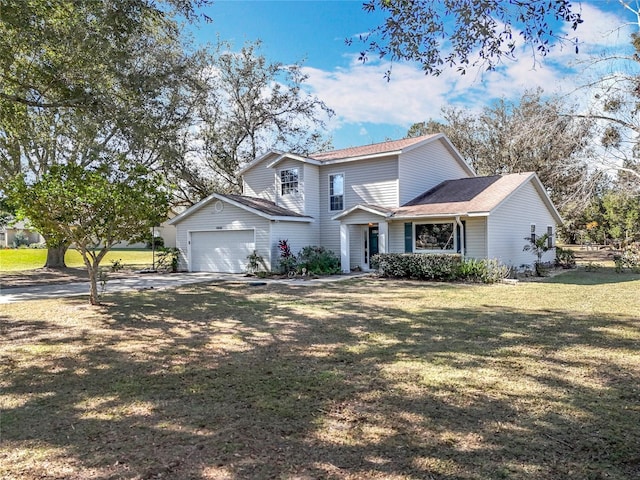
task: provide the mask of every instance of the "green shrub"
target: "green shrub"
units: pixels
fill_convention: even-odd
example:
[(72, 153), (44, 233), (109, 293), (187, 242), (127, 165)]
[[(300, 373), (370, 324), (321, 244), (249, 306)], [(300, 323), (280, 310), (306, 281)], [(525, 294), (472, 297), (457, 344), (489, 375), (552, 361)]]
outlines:
[(298, 262), (296, 257), (292, 253), (287, 239), (284, 240), (280, 239), (278, 243), (278, 248), (280, 253), (279, 264), (282, 273), (287, 274), (293, 272), (294, 275), (297, 270), (298, 266)]
[(408, 278), (422, 280), (446, 281), (459, 280), (487, 283), (495, 283), (509, 276), (510, 269), (495, 259), (462, 259), (460, 255), (442, 254), (429, 254), (407, 253), (405, 254), (381, 254), (373, 256), (371, 265), (384, 277), (401, 278)]
[(625, 268), (630, 270), (635, 273), (640, 272), (640, 244), (633, 244), (626, 247), (622, 253), (618, 255), (614, 255), (615, 270), (619, 273), (623, 272)]
[(402, 254), (388, 253), (375, 255), (372, 259), (372, 266), (377, 269), (380, 274), (385, 277), (400, 278), (407, 278), (423, 280), (436, 280), (441, 281), (459, 278), (459, 274), (461, 259), (460, 255), (442, 254), (426, 254), (408, 253)]
[(566, 269), (572, 268), (576, 268), (576, 264), (575, 253), (571, 250), (562, 248), (556, 245), (556, 256), (555, 260), (556, 266)]
[(172, 247), (161, 247), (157, 253), (156, 264), (156, 268), (161, 271), (177, 272), (179, 263), (179, 249)]
[(312, 246), (305, 247), (299, 252), (297, 261), (299, 270), (305, 268), (308, 273), (320, 275), (321, 274), (335, 274), (340, 273), (340, 260), (333, 252), (322, 247)]
[(20, 230), (15, 233), (13, 244), (14, 248), (27, 247), (31, 244), (31, 242), (28, 234), (22, 230)]
[(459, 279), (473, 282), (492, 283), (498, 282), (508, 277), (510, 273), (510, 268), (500, 262), (496, 259), (474, 259), (470, 258), (462, 261), (459, 268)]
[(246, 269), (249, 274), (255, 274), (259, 272), (262, 265), (264, 271), (268, 270), (267, 269), (265, 262), (262, 256), (258, 254), (255, 249), (251, 254), (246, 257), (248, 261)]

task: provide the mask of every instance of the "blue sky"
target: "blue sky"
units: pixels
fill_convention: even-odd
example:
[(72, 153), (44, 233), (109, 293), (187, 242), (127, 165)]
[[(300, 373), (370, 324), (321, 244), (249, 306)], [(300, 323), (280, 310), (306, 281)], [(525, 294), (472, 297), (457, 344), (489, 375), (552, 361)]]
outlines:
[(543, 88), (545, 92), (569, 95), (573, 103), (585, 102), (584, 93), (575, 92), (575, 87), (586, 82), (586, 75), (582, 70), (581, 62), (587, 62), (590, 56), (605, 51), (623, 51), (628, 48), (630, 31), (637, 31), (637, 19), (622, 7), (617, 0), (609, 0), (574, 2), (581, 10), (584, 22), (577, 34), (581, 43), (580, 54), (576, 56), (571, 47), (557, 48), (543, 61), (536, 64), (524, 45), (517, 60), (507, 62), (495, 72), (471, 72), (463, 77), (451, 70), (436, 78), (424, 75), (416, 64), (394, 63), (392, 82), (386, 82), (382, 76), (389, 67), (389, 61), (373, 57), (364, 65), (356, 59), (363, 46), (355, 40), (351, 46), (345, 45), (345, 39), (368, 31), (379, 23), (383, 17), (363, 12), (361, 0), (287, 1), (243, 1), (217, 0), (204, 11), (213, 19), (213, 23), (202, 23), (194, 34), (197, 43), (215, 42), (217, 38), (232, 42), (238, 50), (246, 41), (262, 40), (262, 54), (271, 60), (286, 63), (303, 61), (305, 71), (309, 76), (306, 87), (337, 113), (328, 123), (328, 133), (337, 149), (403, 137), (412, 123), (439, 117), (441, 108), (448, 105), (478, 110), (501, 96), (517, 99), (526, 89)]

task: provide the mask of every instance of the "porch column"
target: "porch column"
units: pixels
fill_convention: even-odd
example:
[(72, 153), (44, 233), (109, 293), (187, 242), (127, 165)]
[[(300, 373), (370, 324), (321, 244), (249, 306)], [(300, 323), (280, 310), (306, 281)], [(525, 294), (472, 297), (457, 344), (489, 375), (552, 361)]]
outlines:
[(341, 269), (343, 273), (350, 273), (350, 242), (349, 225), (342, 223), (340, 225), (340, 242), (341, 264)]
[(380, 254), (389, 253), (388, 247), (389, 243), (389, 233), (388, 222), (384, 221), (378, 222), (378, 250)]

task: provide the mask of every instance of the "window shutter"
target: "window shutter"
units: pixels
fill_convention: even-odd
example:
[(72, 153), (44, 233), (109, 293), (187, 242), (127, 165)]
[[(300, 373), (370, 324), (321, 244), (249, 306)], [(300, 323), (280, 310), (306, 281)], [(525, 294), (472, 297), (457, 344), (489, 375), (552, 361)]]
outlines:
[[(457, 253), (462, 253), (461, 230), (461, 226), (456, 224), (456, 231), (457, 249)], [(462, 223), (464, 236), (463, 236), (465, 248), (467, 243), (466, 238), (466, 223), (464, 220), (460, 222)]]
[(413, 250), (413, 225), (410, 221), (404, 224), (405, 253), (411, 253)]

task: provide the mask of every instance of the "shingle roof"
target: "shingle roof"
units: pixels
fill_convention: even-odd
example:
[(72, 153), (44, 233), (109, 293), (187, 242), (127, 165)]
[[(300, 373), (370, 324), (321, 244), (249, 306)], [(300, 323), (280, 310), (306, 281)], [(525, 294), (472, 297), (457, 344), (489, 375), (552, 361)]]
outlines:
[(308, 157), (322, 162), (332, 160), (342, 159), (372, 155), (381, 154), (389, 152), (393, 152), (401, 150), (430, 138), (436, 136), (437, 134), (384, 142), (357, 147), (353, 147), (326, 152), (320, 152), (312, 154)]
[(477, 177), (445, 181), (428, 191), (408, 202), (394, 212), (394, 217), (449, 215), (489, 212), (499, 205), (506, 198), (535, 174), (528, 172), (499, 176)]
[(228, 194), (219, 194), (220, 197), (223, 197), (263, 213), (269, 216), (280, 217), (289, 217), (308, 218), (308, 216), (302, 215), (283, 207), (279, 206), (273, 202), (262, 198), (252, 197), (240, 195)]

